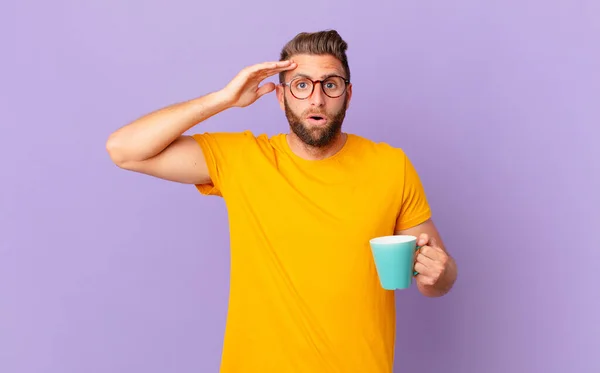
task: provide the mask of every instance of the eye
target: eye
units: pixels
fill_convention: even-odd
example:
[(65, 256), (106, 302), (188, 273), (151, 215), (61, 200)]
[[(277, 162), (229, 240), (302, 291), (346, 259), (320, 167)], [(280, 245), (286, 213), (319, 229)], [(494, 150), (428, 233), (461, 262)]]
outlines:
[(323, 88), (329, 91), (336, 92), (339, 90), (343, 90), (344, 85), (344, 81), (339, 77), (330, 77), (323, 82)]
[(310, 82), (304, 79), (300, 79), (293, 83), (294, 88), (298, 90), (305, 90), (310, 88)]

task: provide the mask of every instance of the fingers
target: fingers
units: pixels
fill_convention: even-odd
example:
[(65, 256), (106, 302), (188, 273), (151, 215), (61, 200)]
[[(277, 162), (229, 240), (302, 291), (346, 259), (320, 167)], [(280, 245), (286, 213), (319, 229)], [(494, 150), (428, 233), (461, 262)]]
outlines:
[(418, 272), (418, 275), (416, 276), (426, 276), (428, 273), (428, 267), (419, 262), (418, 261), (414, 266), (414, 271)]
[(437, 260), (441, 259), (445, 255), (442, 250), (434, 246), (430, 245), (425, 245), (427, 246), (422, 246), (418, 251), (419, 255), (421, 255), (432, 260)]
[(432, 247), (425, 245), (426, 246), (422, 246), (418, 251), (417, 258), (418, 256), (425, 257), (430, 259), (434, 259), (434, 255)]
[(419, 283), (426, 285), (434, 285), (436, 282), (436, 277), (429, 274), (425, 272), (426, 270), (427, 269), (419, 270), (419, 266), (415, 266), (415, 271), (419, 272), (419, 274), (415, 276), (416, 281)]
[(430, 237), (426, 234), (421, 234), (418, 239), (418, 245), (421, 247), (416, 251), (414, 269), (419, 274), (415, 277), (418, 283), (429, 285), (433, 285), (438, 282), (445, 270), (448, 259), (447, 253), (440, 247), (438, 245), (434, 237)]
[(435, 262), (433, 258), (428, 257), (420, 253), (419, 253), (416, 258), (415, 261), (416, 263), (420, 263), (426, 267), (431, 267), (435, 266)]
[(422, 246), (426, 245), (429, 241), (429, 238), (427, 234), (425, 233), (421, 233), (423, 234), (420, 234), (417, 240), (417, 246)]
[(294, 67), (296, 67), (296, 63), (291, 60), (283, 60), (285, 61), (267, 62), (261, 63), (251, 66), (252, 71), (257, 71), (277, 69), (290, 69)]
[(421, 254), (419, 254), (413, 267), (414, 271), (418, 272), (417, 280), (422, 283), (432, 284), (436, 282), (440, 275), (443, 271), (443, 265), (439, 262), (433, 260)]
[(275, 84), (271, 82), (269, 82), (260, 87), (257, 91), (258, 98), (259, 97), (260, 97), (275, 90)]
[(276, 83), (267, 83), (260, 87), (259, 84), (268, 77), (284, 71), (293, 69), (297, 67), (296, 63), (290, 60), (285, 61), (271, 62), (266, 62), (246, 67), (240, 71), (236, 77), (229, 82), (225, 89), (232, 98), (233, 106), (242, 107), (248, 106), (262, 96), (276, 89)]
[(251, 76), (255, 77), (259, 77), (262, 79), (279, 73), (287, 70), (291, 70), (297, 67), (296, 63), (287, 59), (286, 61), (272, 62), (267, 62), (258, 64), (248, 67), (248, 71)]

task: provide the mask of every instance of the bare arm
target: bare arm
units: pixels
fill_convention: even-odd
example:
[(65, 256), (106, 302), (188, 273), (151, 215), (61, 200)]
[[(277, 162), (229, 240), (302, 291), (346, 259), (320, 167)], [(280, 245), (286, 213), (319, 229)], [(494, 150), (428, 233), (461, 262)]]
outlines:
[(194, 184), (206, 183), (210, 181), (206, 164), (202, 150), (193, 138), (181, 135), (197, 124), (226, 109), (231, 105), (221, 92), (215, 92), (199, 98), (169, 106), (148, 114), (123, 127), (111, 134), (106, 145), (108, 153), (115, 164), (124, 169), (142, 173), (172, 181)]
[(425, 222), (415, 227), (395, 232), (395, 234), (402, 235), (412, 235), (418, 237), (417, 245), (421, 247), (416, 255), (414, 270), (420, 273), (416, 277), (416, 282), (420, 293), (428, 297), (437, 297), (445, 295), (453, 286), (457, 277), (457, 268), (455, 260), (450, 256), (433, 221), (430, 219)]
[(106, 147), (113, 162), (121, 168), (177, 182), (193, 184), (201, 184), (210, 182), (207, 165), (202, 150), (192, 137), (182, 135), (187, 131), (199, 123), (228, 108), (248, 106), (264, 95), (274, 90), (275, 86), (272, 82), (259, 87), (261, 81), (282, 71), (294, 69), (297, 65), (290, 61), (262, 63), (244, 68), (226, 87), (219, 91), (191, 100), (169, 106), (145, 115), (129, 124), (118, 129), (109, 136)]

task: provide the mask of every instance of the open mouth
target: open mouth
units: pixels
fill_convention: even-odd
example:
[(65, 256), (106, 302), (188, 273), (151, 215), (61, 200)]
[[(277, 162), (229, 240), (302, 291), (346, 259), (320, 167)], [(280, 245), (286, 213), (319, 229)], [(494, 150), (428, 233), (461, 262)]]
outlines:
[(310, 122), (319, 124), (320, 123), (324, 123), (326, 120), (327, 119), (323, 116), (317, 115), (312, 115), (308, 117), (308, 119)]

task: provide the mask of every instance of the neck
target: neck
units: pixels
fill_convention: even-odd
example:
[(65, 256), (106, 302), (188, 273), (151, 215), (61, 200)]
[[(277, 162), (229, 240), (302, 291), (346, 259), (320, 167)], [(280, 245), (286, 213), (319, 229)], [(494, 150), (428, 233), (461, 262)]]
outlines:
[(308, 160), (322, 160), (332, 156), (342, 149), (346, 142), (347, 134), (340, 132), (336, 135), (332, 142), (326, 146), (322, 147), (315, 147), (308, 145), (299, 139), (297, 135), (292, 132), (285, 136), (289, 146), (293, 153), (302, 158)]

